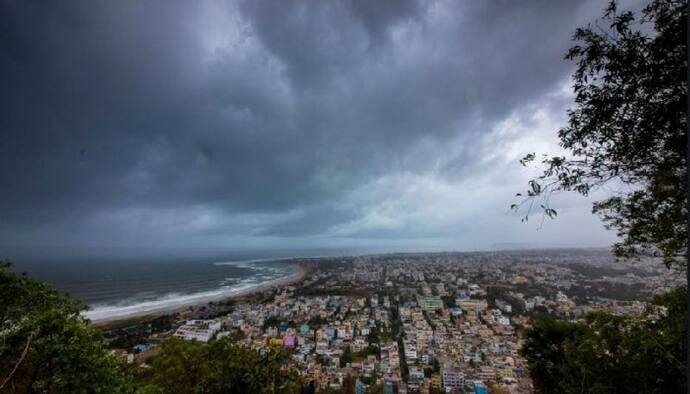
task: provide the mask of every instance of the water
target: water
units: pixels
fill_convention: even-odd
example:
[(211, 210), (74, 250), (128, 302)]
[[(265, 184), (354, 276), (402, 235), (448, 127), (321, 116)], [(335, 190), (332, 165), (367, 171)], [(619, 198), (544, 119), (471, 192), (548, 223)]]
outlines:
[[(189, 305), (234, 294), (279, 279), (288, 277), (296, 272), (296, 266), (292, 263), (289, 255), (275, 253), (249, 253), (235, 254), (227, 257), (184, 259), (144, 259), (108, 260), (102, 259), (23, 262), (14, 266), (13, 270), (27, 273), (32, 277), (44, 280), (90, 306), (90, 310), (84, 314), (95, 321), (116, 317), (130, 316), (179, 305)], [(316, 252), (305, 251), (291, 256), (320, 255)]]

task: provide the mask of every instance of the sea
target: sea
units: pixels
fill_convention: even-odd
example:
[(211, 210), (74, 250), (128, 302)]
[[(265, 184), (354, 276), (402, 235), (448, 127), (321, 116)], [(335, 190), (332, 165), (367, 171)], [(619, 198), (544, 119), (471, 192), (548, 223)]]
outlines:
[(29, 276), (45, 281), (79, 299), (90, 308), (83, 315), (94, 321), (128, 317), (176, 306), (197, 304), (209, 299), (215, 299), (239, 293), (272, 281), (288, 277), (296, 273), (294, 258), (343, 255), (342, 251), (307, 250), (303, 251), (231, 252), (220, 257), (120, 259), (57, 259), (25, 260), (12, 266), (13, 271), (26, 272)]

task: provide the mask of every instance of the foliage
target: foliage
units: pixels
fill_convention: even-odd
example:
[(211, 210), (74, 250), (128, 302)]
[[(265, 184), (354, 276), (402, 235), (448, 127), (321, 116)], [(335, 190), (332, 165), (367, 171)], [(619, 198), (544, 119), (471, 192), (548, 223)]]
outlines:
[[(660, 254), (667, 265), (685, 265), (687, 234), (686, 172), (687, 126), (687, 2), (675, 0), (654, 0), (643, 9), (640, 19), (630, 11), (619, 12), (615, 0), (610, 3), (601, 21), (575, 31), (573, 39), (579, 42), (568, 51), (566, 59), (576, 62), (576, 70), (573, 76), (576, 107), (568, 111), (569, 124), (559, 131), (560, 144), (571, 156), (545, 157), (542, 163), (547, 166), (542, 175), (530, 181), (525, 198), (521, 203), (511, 205), (514, 210), (527, 202), (532, 207), (537, 197), (541, 198), (545, 216), (556, 217), (556, 211), (549, 206), (549, 199), (554, 191), (574, 191), (586, 196), (606, 184), (623, 187), (604, 200), (594, 203), (593, 212), (601, 216), (607, 228), (616, 230), (622, 241), (614, 245), (615, 255), (628, 257), (647, 253)], [(536, 156), (533, 152), (521, 160), (523, 165), (534, 160)], [(654, 30), (648, 35), (645, 30)]]
[(318, 327), (322, 325), (324, 325), (328, 323), (328, 320), (325, 319), (319, 316), (313, 316), (307, 323), (308, 325), (312, 327)]
[(351, 375), (347, 375), (343, 380), (342, 389), (341, 387), (340, 393), (345, 394), (355, 394), (356, 390), (356, 386), (357, 380), (355, 376)]
[(376, 384), (378, 385), (373, 385), (367, 388), (365, 391), (366, 394), (379, 394), (384, 393), (384, 389), (383, 384)]
[[(9, 271), (9, 263), (0, 261), (0, 380), (0, 392), (47, 392), (56, 393), (105, 392), (109, 393), (132, 392), (135, 388), (130, 375), (120, 359), (110, 353), (98, 330), (79, 314), (85, 308), (81, 303), (46, 284)], [(226, 339), (203, 344), (173, 339), (163, 342), (160, 354), (154, 357), (152, 368), (142, 370), (135, 375), (138, 393), (240, 393), (249, 392), (294, 393), (300, 390), (300, 381), (297, 371), (287, 368), (287, 354), (281, 351), (271, 350), (261, 353), (243, 348)]]
[(380, 351), (378, 346), (372, 345), (368, 345), (367, 347), (362, 350), (361, 354), (365, 357), (371, 355), (375, 355), (378, 359), (380, 356)]
[(270, 316), (264, 320), (264, 323), (262, 327), (264, 330), (270, 327), (274, 327), (281, 323), (282, 323), (282, 321), (279, 317), (275, 316)]
[(687, 319), (687, 288), (683, 287), (669, 293), (655, 298), (648, 309), (639, 317), (618, 316), (605, 312), (591, 312), (583, 322), (565, 322), (546, 317), (536, 319), (532, 328), (527, 331), (525, 344), (521, 351), (527, 360), (536, 391), (544, 393), (565, 393), (580, 392), (603, 393), (623, 393), (642, 392), (647, 393), (686, 392)]
[(3, 260), (0, 264), (0, 391), (19, 392), (34, 392), (38, 391), (56, 393), (97, 392), (125, 392), (131, 389), (122, 364), (114, 355), (110, 355), (98, 330), (79, 314), (86, 307), (65, 293), (54, 289), (45, 283), (31, 279), (24, 274), (18, 274), (9, 271), (10, 263)]
[(376, 344), (377, 346), (380, 342), (379, 333), (379, 329), (375, 327), (372, 327), (369, 332), (367, 339), (368, 343), (370, 346)]
[(349, 346), (345, 348), (343, 353), (341, 357), (340, 358), (340, 366), (341, 368), (345, 367), (348, 363), (351, 363), (355, 361), (355, 356), (352, 352)]
[(297, 393), (301, 386), (299, 377), (296, 371), (286, 367), (287, 354), (281, 351), (271, 350), (262, 353), (239, 346), (228, 339), (223, 339), (206, 344), (194, 342), (187, 342), (177, 339), (163, 341), (161, 352), (152, 360), (152, 368), (141, 378), (143, 382), (140, 392), (152, 393)]
[(508, 394), (510, 393), (509, 389), (494, 382), (490, 382), (488, 386), (488, 390), (489, 394)]
[(408, 367), (404, 353), (404, 344), (402, 338), (403, 337), (399, 337), (397, 341), (398, 343), (398, 347), (400, 359), (400, 366), (403, 378), (407, 379), (409, 376), (409, 367)]
[(455, 302), (455, 296), (453, 295), (449, 295), (447, 296), (442, 296), (441, 298), (444, 303), (448, 308), (452, 308), (456, 306), (457, 306)]

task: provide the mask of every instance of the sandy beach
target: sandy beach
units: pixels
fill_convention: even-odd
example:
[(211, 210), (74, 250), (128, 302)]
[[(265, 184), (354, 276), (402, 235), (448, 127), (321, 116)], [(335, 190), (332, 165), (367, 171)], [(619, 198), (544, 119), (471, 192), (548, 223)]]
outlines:
[(216, 294), (190, 295), (186, 300), (174, 303), (167, 303), (163, 305), (156, 305), (154, 301), (150, 307), (141, 307), (130, 310), (125, 307), (114, 307), (112, 310), (98, 311), (91, 310), (83, 312), (83, 316), (87, 318), (96, 325), (106, 325), (121, 321), (142, 318), (153, 318), (159, 316), (180, 312), (190, 307), (202, 306), (212, 302), (235, 300), (254, 294), (296, 283), (302, 280), (306, 274), (306, 270), (298, 264), (294, 264), (295, 272), (291, 275), (262, 283), (258, 285), (246, 288), (224, 291), (218, 291)]

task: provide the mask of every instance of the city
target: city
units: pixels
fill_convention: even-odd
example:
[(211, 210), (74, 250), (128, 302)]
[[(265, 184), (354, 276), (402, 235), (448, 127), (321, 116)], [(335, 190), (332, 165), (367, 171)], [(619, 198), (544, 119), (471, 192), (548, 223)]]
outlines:
[(116, 352), (136, 366), (146, 368), (148, 359), (158, 353), (158, 343), (170, 337), (206, 342), (228, 337), (242, 346), (260, 351), (279, 347), (287, 352), (305, 382), (311, 382), (318, 392), (339, 391), (351, 386), (358, 393), (502, 392), (525, 393), (534, 391), (520, 351), (524, 330), (530, 327), (530, 318), (538, 314), (549, 314), (563, 319), (576, 320), (593, 310), (605, 310), (617, 315), (633, 316), (643, 312), (648, 298), (682, 285), (685, 279), (682, 273), (669, 270), (654, 259), (616, 262), (606, 249), (508, 252), (398, 254), (290, 260), (306, 272), (301, 281), (235, 300), (196, 307), (174, 315), (107, 329), (106, 336)]
[(0, 393), (234, 394), (427, 394), (689, 393), (688, 272), (688, 0), (473, 1), (433, 0), (307, 0), (97, 1), (34, 2), (0, 1), (0, 69), (4, 77), (0, 103)]

